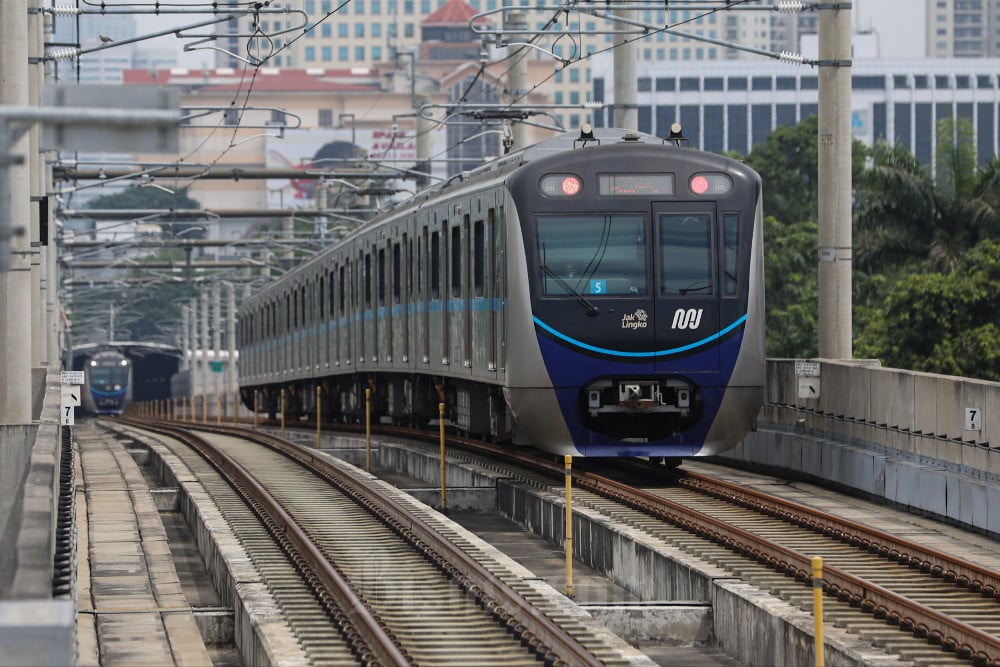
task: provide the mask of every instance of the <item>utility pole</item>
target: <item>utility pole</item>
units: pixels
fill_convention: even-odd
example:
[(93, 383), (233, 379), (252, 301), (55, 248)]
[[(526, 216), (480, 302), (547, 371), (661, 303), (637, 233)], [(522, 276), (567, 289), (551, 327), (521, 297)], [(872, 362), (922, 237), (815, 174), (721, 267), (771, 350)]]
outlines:
[(417, 190), (425, 188), (429, 185), (431, 169), (430, 161), (431, 153), (431, 133), (433, 129), (432, 120), (424, 115), (424, 106), (431, 103), (430, 95), (420, 95), (415, 102), (416, 123), (415, 121), (417, 162), (415, 171), (425, 175), (416, 177)]
[[(221, 335), (222, 329), (221, 306), (221, 297), (219, 284), (214, 284), (212, 291), (213, 310), (212, 343), (212, 360), (217, 363), (221, 361)], [(221, 384), (222, 374), (215, 372), (215, 368), (210, 368), (211, 372), (213, 391), (214, 396), (219, 396), (221, 392)]]
[[(624, 31), (627, 24), (618, 23), (620, 32), (614, 35), (613, 63), (614, 69), (614, 94), (613, 127), (638, 131), (638, 97), (637, 64), (640, 40)], [(635, 12), (625, 9), (629, 0), (618, 0), (614, 6), (617, 10), (616, 13), (626, 18)]]
[(228, 397), (232, 391), (235, 394), (238, 390), (236, 358), (236, 334), (237, 314), (235, 302), (235, 285), (232, 283), (227, 283), (227, 310), (228, 316), (227, 321), (226, 340), (227, 344), (228, 358), (226, 366), (226, 389), (224, 394)]
[[(527, 48), (522, 46), (513, 47), (511, 55), (511, 66), (508, 77), (508, 100), (510, 104), (519, 104), (524, 102), (523, 98), (528, 90), (527, 73)], [(527, 37), (526, 33), (529, 27), (526, 14), (519, 12), (506, 14), (507, 22), (507, 28), (512, 31), (509, 40), (518, 42), (525, 41)], [(512, 125), (513, 150), (525, 149), (527, 142), (527, 128), (524, 123), (517, 122)]]
[(852, 145), (851, 122), (851, 11), (849, 3), (829, 3), (819, 7), (818, 159), (819, 252), (818, 261), (819, 321), (819, 357), (833, 359), (852, 359), (852, 188), (851, 157)]
[[(26, 424), (32, 421), (31, 342), (31, 274), (30, 237), (27, 232), (30, 208), (29, 139), (19, 129), (0, 121), (0, 424)], [(0, 65), (0, 105), (28, 106), (29, 92), (27, 0), (4, 0), (0, 5), (0, 39), (4, 52)]]

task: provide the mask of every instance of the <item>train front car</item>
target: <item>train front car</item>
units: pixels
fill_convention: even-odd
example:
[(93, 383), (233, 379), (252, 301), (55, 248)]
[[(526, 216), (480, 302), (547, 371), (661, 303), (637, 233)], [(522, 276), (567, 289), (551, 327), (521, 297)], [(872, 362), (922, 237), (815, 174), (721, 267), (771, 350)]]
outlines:
[(513, 246), (510, 265), (521, 264), (525, 271), (511, 271), (510, 325), (512, 358), (508, 366), (506, 398), (526, 440), (553, 453), (592, 456), (688, 457), (709, 455), (735, 447), (751, 427), (763, 402), (764, 358), (763, 266), (759, 175), (741, 163), (720, 156), (661, 142), (653, 136), (634, 136), (540, 158), (519, 169), (508, 182), (510, 202), (519, 217), (521, 247)]
[(117, 415), (122, 413), (131, 401), (132, 391), (132, 362), (120, 352), (105, 351), (96, 353), (87, 360), (84, 367), (85, 374), (84, 407), (88, 412), (101, 415)]

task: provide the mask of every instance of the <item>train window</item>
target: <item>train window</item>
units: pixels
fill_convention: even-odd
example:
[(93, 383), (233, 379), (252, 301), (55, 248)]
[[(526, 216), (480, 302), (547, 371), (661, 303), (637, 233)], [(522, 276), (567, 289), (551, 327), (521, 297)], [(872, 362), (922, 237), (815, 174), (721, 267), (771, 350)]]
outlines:
[(725, 257), (724, 291), (726, 295), (735, 295), (737, 291), (738, 265), (737, 261), (739, 245), (739, 213), (724, 213), (723, 218), (723, 230)]
[(346, 309), (345, 293), (346, 275), (346, 264), (339, 267), (339, 283), (338, 288), (339, 310), (340, 314), (343, 315)]
[(635, 214), (611, 214), (603, 215), (539, 216), (537, 223), (537, 249), (540, 261), (543, 296), (558, 296), (579, 294), (641, 296), (646, 294), (647, 259), (646, 230), (644, 216)]
[(484, 230), (485, 226), (483, 221), (476, 221), (474, 224), (473, 235), (473, 250), (472, 254), (473, 268), (473, 289), (475, 298), (484, 296), (485, 274), (485, 235)]
[(371, 276), (372, 278), (371, 260), (371, 256), (369, 252), (364, 255), (364, 275), (363, 279), (364, 297), (364, 305), (367, 307), (371, 305), (372, 301)]
[(385, 252), (384, 248), (378, 249), (377, 282), (377, 292), (378, 306), (384, 306), (386, 297), (386, 269), (387, 271)]
[(430, 255), (430, 298), (435, 299), (440, 299), (440, 233), (436, 231), (431, 234)]
[(394, 243), (392, 247), (392, 282), (393, 304), (399, 304), (401, 295), (401, 250), (400, 243)]
[(334, 288), (335, 278), (335, 273), (333, 269), (327, 274), (328, 286), (328, 311), (331, 319), (335, 313), (335, 292)]
[(659, 215), (659, 223), (661, 262), (660, 293), (664, 295), (688, 294), (708, 295), (713, 293), (711, 251), (711, 240), (710, 215), (706, 213), (676, 214)]
[(451, 277), (451, 298), (457, 298), (461, 297), (462, 278), (462, 261), (461, 228), (457, 225), (451, 229), (451, 259), (450, 263)]

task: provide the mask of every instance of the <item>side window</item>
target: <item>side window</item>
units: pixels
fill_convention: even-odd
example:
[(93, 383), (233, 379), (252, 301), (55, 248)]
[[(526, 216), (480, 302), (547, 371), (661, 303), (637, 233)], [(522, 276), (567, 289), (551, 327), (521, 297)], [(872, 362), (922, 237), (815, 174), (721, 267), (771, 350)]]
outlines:
[(739, 265), (738, 260), (740, 243), (739, 234), (739, 213), (724, 213), (723, 217), (724, 257), (724, 294), (728, 296), (737, 295)]
[[(393, 303), (397, 305), (400, 301), (402, 288), (401, 281), (402, 277), (401, 272), (401, 247), (400, 243), (394, 243), (392, 247), (392, 289)], [(404, 241), (405, 244), (405, 236)]]
[(451, 229), (451, 241), (450, 245), (451, 255), (450, 267), (451, 279), (451, 287), (450, 294), (452, 298), (458, 298), (462, 296), (461, 292), (462, 282), (462, 257), (461, 228), (457, 225)]
[(440, 232), (434, 231), (431, 236), (430, 251), (430, 298), (435, 299), (440, 299)]
[(364, 292), (364, 305), (366, 308), (371, 306), (372, 300), (372, 277), (371, 254), (367, 252), (364, 256), (364, 274), (362, 279)]
[(485, 279), (485, 235), (484, 228), (485, 226), (483, 221), (475, 221), (473, 231), (473, 250), (472, 254), (473, 270), (473, 296), (478, 297), (484, 297)]
[(386, 261), (385, 248), (379, 248), (378, 252), (377, 279), (377, 306), (384, 306), (386, 298), (386, 272), (387, 268)]
[(690, 214), (660, 214), (659, 219), (660, 245), (662, 274), (660, 281), (660, 295), (708, 295), (713, 293), (710, 214), (704, 213), (692, 213)]

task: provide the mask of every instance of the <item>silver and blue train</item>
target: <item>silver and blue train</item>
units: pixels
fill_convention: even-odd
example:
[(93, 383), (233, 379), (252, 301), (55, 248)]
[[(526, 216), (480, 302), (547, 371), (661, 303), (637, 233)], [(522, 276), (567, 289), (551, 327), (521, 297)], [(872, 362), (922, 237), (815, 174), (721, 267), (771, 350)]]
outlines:
[(83, 369), (85, 382), (82, 393), (83, 408), (87, 413), (101, 415), (119, 415), (131, 405), (133, 393), (133, 365), (130, 359), (117, 350), (102, 350), (94, 353), (84, 361)]
[(761, 182), (757, 173), (738, 161), (623, 129), (584, 130), (560, 135), (441, 184), (386, 212), (249, 298), (241, 308), (238, 335), (241, 391), (245, 405), (294, 418), (319, 413), (324, 420), (359, 421), (370, 399), (372, 421), (422, 426), (436, 421), (443, 402), (447, 423), (457, 431), (502, 442), (530, 445), (557, 455), (679, 457), (712, 455), (734, 447), (750, 429), (762, 404), (765, 369)]

